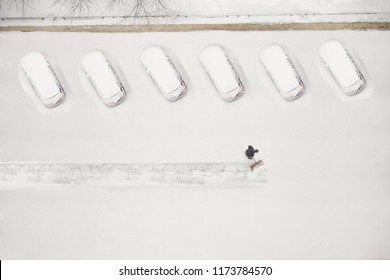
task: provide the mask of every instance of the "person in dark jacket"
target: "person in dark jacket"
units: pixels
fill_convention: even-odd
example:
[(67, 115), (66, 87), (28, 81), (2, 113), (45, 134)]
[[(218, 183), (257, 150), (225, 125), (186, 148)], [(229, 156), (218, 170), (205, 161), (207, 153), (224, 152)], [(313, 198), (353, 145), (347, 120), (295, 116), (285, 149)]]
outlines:
[(246, 151), (246, 155), (248, 158), (249, 159), (253, 159), (253, 158), (256, 152), (257, 154), (258, 150), (253, 148), (251, 145), (249, 145), (247, 150)]

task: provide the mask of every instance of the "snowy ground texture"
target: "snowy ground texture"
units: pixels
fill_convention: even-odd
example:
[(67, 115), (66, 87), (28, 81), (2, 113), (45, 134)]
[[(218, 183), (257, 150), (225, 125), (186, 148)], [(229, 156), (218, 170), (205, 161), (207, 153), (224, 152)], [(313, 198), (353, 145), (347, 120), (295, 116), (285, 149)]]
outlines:
[(264, 167), (258, 167), (252, 172), (249, 168), (249, 164), (243, 163), (171, 163), (157, 164), (153, 163), (145, 164), (89, 164), (53, 163), (16, 163), (12, 164), (0, 164), (0, 188), (10, 189), (30, 187), (40, 188), (45, 187), (52, 189), (56, 187), (104, 186), (108, 187), (125, 186), (142, 187), (165, 186), (177, 186), (182, 187), (186, 186), (225, 187), (256, 187), (262, 184), (266, 183), (266, 171)]
[[(196, 258), (343, 259), (390, 258), (390, 109), (388, 78), (390, 32), (329, 31), (237, 32), (215, 32), (86, 34), (80, 33), (0, 33), (0, 148), (2, 190), (0, 194), (0, 258)], [(148, 169), (166, 163), (168, 169), (208, 166), (216, 177), (221, 163), (240, 172), (248, 162), (243, 153), (249, 143), (261, 150), (257, 159), (264, 159), (265, 177), (256, 184), (248, 185), (249, 177), (233, 185), (177, 184), (125, 185), (127, 171), (100, 177), (107, 186), (95, 188), (97, 169), (112, 170), (112, 165), (97, 164), (109, 162), (129, 167), (153, 163)], [(24, 53), (40, 49), (51, 62), (67, 93), (67, 100), (59, 107), (51, 110), (42, 108), (35, 98), (25, 92), (18, 74), (18, 63)], [(101, 49), (111, 61), (128, 91), (127, 101), (115, 108), (106, 108), (80, 73), (80, 59), (84, 53), (95, 48)], [(164, 100), (142, 68), (138, 58), (144, 47), (158, 43), (167, 49), (189, 87), (187, 95), (174, 104)], [(198, 55), (202, 47), (212, 43), (220, 43), (230, 55), (246, 88), (245, 96), (228, 104), (222, 100), (201, 68)], [(319, 46), (328, 39), (340, 39), (352, 54), (367, 80), (367, 88), (357, 96), (348, 97), (343, 94), (325, 70), (318, 56)], [(297, 101), (287, 102), (281, 98), (261, 67), (258, 57), (262, 47), (275, 42), (282, 44), (290, 55), (306, 86), (306, 93)], [(77, 179), (75, 184), (56, 184), (64, 177), (52, 169), (59, 165), (68, 170), (72, 165), (85, 168), (68, 175)], [(46, 168), (50, 181), (40, 178), (36, 170)], [(111, 178), (119, 178), (120, 188), (110, 188)], [(44, 181), (44, 185), (30, 183)]]
[[(390, 20), (390, 1), (384, 0), (271, 0), (165, 0), (166, 9), (147, 9), (152, 16), (146, 21), (153, 24), (170, 24), (235, 23), (259, 23), (326, 22), (385, 22)], [(0, 26), (15, 25), (35, 25), (39, 26), (52, 25), (77, 25), (146, 24), (145, 13), (136, 14), (140, 18), (123, 19), (123, 17), (136, 15), (130, 13), (132, 6), (117, 5), (110, 8), (106, 5), (108, 1), (84, 1), (88, 4), (72, 12), (67, 5), (53, 5), (54, 0), (33, 1), (23, 9), (21, 5), (9, 5), (10, 0), (2, 0), (3, 4), (0, 8)], [(18, 19), (24, 15), (23, 21)]]

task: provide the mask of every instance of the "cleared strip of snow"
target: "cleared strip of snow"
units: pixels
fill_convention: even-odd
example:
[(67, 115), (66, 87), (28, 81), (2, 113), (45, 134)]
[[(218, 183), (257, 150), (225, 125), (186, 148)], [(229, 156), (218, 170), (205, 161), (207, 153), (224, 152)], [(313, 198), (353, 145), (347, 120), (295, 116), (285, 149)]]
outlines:
[(249, 167), (250, 163), (161, 163), (139, 164), (128, 164), (108, 163), (98, 164), (86, 163), (82, 164), (72, 163), (0, 163), (0, 189), (16, 189), (28, 187), (49, 188), (75, 186), (107, 186), (111, 187), (122, 186), (148, 187), (155, 186), (201, 186), (205, 185), (208, 187), (247, 187), (260, 186), (267, 182), (266, 175), (266, 168), (263, 166), (258, 167), (252, 172)]

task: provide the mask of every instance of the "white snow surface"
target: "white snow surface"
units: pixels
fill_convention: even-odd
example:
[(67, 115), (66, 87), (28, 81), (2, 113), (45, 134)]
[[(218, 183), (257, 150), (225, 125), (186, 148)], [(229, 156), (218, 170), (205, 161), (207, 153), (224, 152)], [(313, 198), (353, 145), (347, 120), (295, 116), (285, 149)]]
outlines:
[[(166, 0), (165, 3), (170, 13), (180, 15), (194, 16), (195, 15), (207, 16), (224, 15), (279, 15), (283, 14), (287, 15), (294, 14), (333, 14), (380, 13), (390, 12), (390, 3), (386, 0), (282, 0), (184, 0)], [(65, 6), (53, 5), (54, 0), (41, 0), (35, 2), (30, 9), (26, 8), (25, 16), (30, 17), (39, 17), (54, 16), (61, 17), (70, 15)], [(117, 6), (112, 9), (105, 8), (106, 1), (99, 1), (89, 10), (82, 11), (80, 16), (111, 16), (126, 15), (127, 10), (122, 6)], [(11, 17), (20, 16), (21, 10), (17, 11), (14, 6), (8, 9), (4, 4), (0, 11), (0, 17)]]
[(358, 73), (356, 68), (348, 55), (346, 50), (340, 42), (336, 40), (330, 40), (322, 45), (319, 52), (322, 59), (332, 72), (336, 79), (340, 84), (344, 88), (348, 88), (361, 81), (361, 79)]
[(25, 9), (24, 18), (19, 20), (23, 14), (14, 7), (8, 8), (4, 4), (0, 10), (0, 17), (4, 20), (0, 21), (0, 26), (15, 25), (35, 25), (39, 26), (56, 25), (137, 24), (144, 24), (148, 22), (154, 24), (181, 24), (214, 23), (265, 23), (314, 22), (381, 22), (390, 20), (390, 1), (386, 0), (274, 0), (175, 0), (165, 1), (168, 13), (158, 12), (147, 20), (143, 18), (124, 20), (122, 16), (128, 16), (128, 8), (118, 6), (111, 9), (106, 9), (104, 1), (96, 2), (91, 8), (72, 15), (64, 6), (52, 5), (53, 0), (34, 1), (33, 7)]
[[(0, 191), (0, 258), (116, 258), (157, 259), (161, 258), (292, 259), (386, 259), (390, 258), (390, 163), (390, 100), (388, 81), (390, 31), (332, 31), (224, 32), (212, 31), (187, 33), (117, 33), (113, 34), (53, 33), (0, 33), (0, 158), (9, 168), (6, 174), (18, 180), (17, 186)], [(118, 187), (71, 184), (58, 184), (30, 187), (28, 183), (42, 178), (14, 174), (22, 171), (9, 162), (34, 163), (33, 168), (45, 169), (48, 163), (93, 164), (104, 163), (135, 164), (193, 163), (250, 165), (243, 152), (249, 144), (261, 150), (255, 159), (263, 159), (267, 171), (265, 180), (248, 186), (245, 180), (239, 181), (232, 187), (190, 184), (141, 186), (122, 184)], [(52, 64), (67, 94), (66, 102), (53, 109), (46, 109), (24, 91), (18, 76), (18, 64), (22, 56), (33, 50), (40, 50)], [(115, 108), (107, 108), (80, 81), (79, 61), (84, 53), (95, 48), (102, 49), (116, 69), (128, 92), (128, 99)], [(141, 51), (152, 44), (160, 44), (172, 52), (188, 85), (188, 93), (176, 103), (165, 101), (138, 62)], [(234, 63), (247, 91), (240, 99), (230, 103), (224, 102), (215, 91), (199, 63), (199, 52), (203, 47), (217, 42), (234, 55)], [(272, 43), (279, 43), (295, 54), (291, 58), (306, 85), (306, 93), (296, 101), (287, 102), (279, 95), (260, 64), (259, 57), (261, 49)], [(338, 38), (351, 53), (367, 80), (367, 88), (355, 96), (345, 96), (319, 59), (318, 51), (323, 42)], [(139, 176), (150, 182), (161, 173), (148, 172)], [(109, 177), (125, 180), (121, 171)], [(85, 173), (77, 171), (80, 180)], [(50, 183), (62, 177), (51, 177)]]
[(109, 66), (109, 63), (105, 57), (103, 53), (98, 50), (92, 50), (83, 56), (81, 63), (83, 68), (87, 74), (94, 83), (102, 97), (107, 99), (111, 98), (120, 92), (121, 90), (118, 84), (118, 82), (114, 74)]
[(55, 77), (50, 69), (46, 60), (44, 56), (39, 52), (33, 51), (25, 55), (21, 60), (20, 64), (25, 73), (30, 79), (34, 84), (34, 88), (35, 86), (38, 94), (40, 94), (42, 99), (46, 100), (54, 97), (59, 94), (59, 88)]
[(156, 187), (167, 186), (190, 187), (220, 188), (235, 187), (240, 184), (243, 187), (257, 187), (267, 182), (266, 169), (262, 166), (251, 171), (247, 163), (171, 163), (157, 164), (153, 163), (141, 164), (100, 163), (94, 164), (56, 163), (10, 163), (0, 164), (0, 189), (22, 189), (26, 187), (38, 189), (47, 188), (47, 189), (73, 187), (95, 187), (99, 186), (106, 187)]
[(220, 90), (222, 95), (230, 92), (234, 90), (240, 86), (237, 80), (236, 76), (228, 59), (222, 48), (216, 45), (211, 45), (203, 49), (200, 54), (200, 60), (218, 89)]
[(264, 66), (271, 76), (282, 93), (289, 93), (295, 89), (299, 86), (299, 81), (297, 78), (297, 74), (294, 69), (289, 62), (289, 58), (288, 57), (281, 46), (277, 44), (272, 44), (262, 49), (260, 57), (262, 62)]
[(162, 48), (158, 46), (151, 46), (142, 51), (140, 59), (146, 69), (161, 90), (163, 94), (169, 96), (182, 85), (179, 79), (175, 69), (169, 61), (169, 59)]

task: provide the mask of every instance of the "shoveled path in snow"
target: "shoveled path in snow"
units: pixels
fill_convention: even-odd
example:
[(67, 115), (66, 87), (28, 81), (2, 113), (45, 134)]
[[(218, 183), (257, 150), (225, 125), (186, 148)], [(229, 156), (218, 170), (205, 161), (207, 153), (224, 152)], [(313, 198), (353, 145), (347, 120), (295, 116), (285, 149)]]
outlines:
[(266, 183), (266, 174), (264, 166), (260, 166), (252, 172), (249, 167), (250, 163), (167, 163), (133, 164), (104, 163), (100, 164), (84, 163), (85, 164), (69, 163), (8, 163), (0, 164), (0, 188), (9, 189), (31, 187), (46, 188), (76, 186), (107, 186), (111, 187), (120, 186), (162, 186), (166, 185), (171, 186), (198, 186), (237, 187), (238, 182), (241, 186), (249, 187), (256, 186)]

